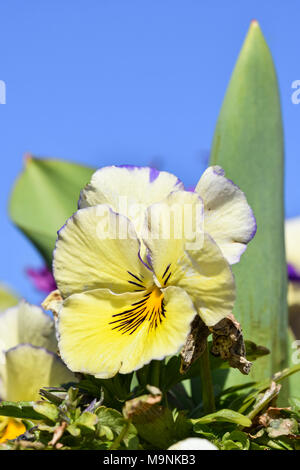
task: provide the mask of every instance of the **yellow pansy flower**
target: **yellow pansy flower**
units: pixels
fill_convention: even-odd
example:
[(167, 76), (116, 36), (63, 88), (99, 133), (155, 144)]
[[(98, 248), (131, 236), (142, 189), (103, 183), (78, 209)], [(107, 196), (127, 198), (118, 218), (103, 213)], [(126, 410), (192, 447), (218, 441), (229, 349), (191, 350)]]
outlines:
[(1, 417), (0, 415), (0, 444), (5, 442), (8, 440), (14, 439), (25, 432), (26, 430), (25, 426), (22, 422), (21, 420), (11, 418)]
[[(57, 386), (74, 380), (74, 376), (66, 367), (56, 354), (57, 344), (53, 320), (40, 308), (22, 301), (18, 305), (0, 313), (0, 400), (17, 401), (30, 401), (37, 400), (40, 387)], [(0, 416), (0, 442), (17, 437), (24, 432), (25, 428), (21, 421)]]
[[(232, 311), (235, 297), (234, 279), (229, 266), (218, 246), (209, 235), (203, 232), (203, 203), (198, 194), (181, 190), (171, 192), (163, 199), (163, 203), (156, 202), (144, 210), (143, 220), (147, 220), (147, 225), (138, 224), (139, 236), (136, 231), (136, 222), (115, 211), (107, 204), (91, 205), (77, 211), (59, 232), (53, 259), (54, 276), (62, 299), (58, 314), (57, 328), (61, 356), (71, 370), (88, 373), (100, 378), (109, 378), (118, 373), (129, 373), (156, 359), (177, 353), (184, 343), (189, 332), (192, 320), (198, 313), (207, 325), (213, 325)], [(146, 247), (145, 258), (140, 255), (141, 243)], [(45, 307), (51, 308), (51, 295), (44, 303)], [(195, 230), (185, 230), (192, 219)], [(187, 207), (189, 216), (186, 220), (184, 212)], [(116, 226), (121, 232), (116, 237)]]

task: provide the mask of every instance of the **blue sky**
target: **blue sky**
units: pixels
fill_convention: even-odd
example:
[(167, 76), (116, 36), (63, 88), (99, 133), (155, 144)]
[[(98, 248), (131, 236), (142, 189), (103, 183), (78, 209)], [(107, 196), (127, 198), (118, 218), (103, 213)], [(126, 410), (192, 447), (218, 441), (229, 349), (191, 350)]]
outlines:
[(0, 106), (0, 157), (2, 166), (0, 199), (1, 253), (0, 278), (33, 303), (40, 301), (42, 296), (35, 291), (24, 274), (24, 267), (41, 265), (41, 259), (29, 242), (12, 226), (7, 216), (7, 202), (14, 180), (22, 168), (23, 153), (30, 152), (39, 156), (51, 156), (75, 161), (98, 167), (111, 164), (130, 163), (142, 165), (152, 163), (175, 173), (188, 185), (195, 184), (204, 168), (209, 151), (215, 124), (229, 78), (250, 22), (254, 17), (258, 20), (272, 52), (278, 74), (284, 120), (286, 159), (286, 213), (289, 217), (300, 214), (299, 153), (300, 106), (291, 103), (291, 83), (300, 78), (299, 59), (300, 34), (299, 30), (300, 6), (298, 1), (263, 0), (257, 1), (221, 0), (51, 0), (11, 0), (1, 4), (0, 42), (1, 46), (0, 79), (5, 81), (7, 89), (7, 103)]

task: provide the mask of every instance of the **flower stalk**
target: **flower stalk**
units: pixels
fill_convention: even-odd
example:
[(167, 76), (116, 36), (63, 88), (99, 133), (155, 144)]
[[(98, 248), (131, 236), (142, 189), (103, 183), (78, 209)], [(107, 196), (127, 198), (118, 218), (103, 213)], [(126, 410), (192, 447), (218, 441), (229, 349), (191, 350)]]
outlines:
[(202, 397), (204, 414), (208, 414), (213, 412), (216, 410), (214, 394), (213, 384), (210, 364), (208, 344), (206, 339), (206, 347), (203, 353), (200, 357), (200, 373), (202, 388)]

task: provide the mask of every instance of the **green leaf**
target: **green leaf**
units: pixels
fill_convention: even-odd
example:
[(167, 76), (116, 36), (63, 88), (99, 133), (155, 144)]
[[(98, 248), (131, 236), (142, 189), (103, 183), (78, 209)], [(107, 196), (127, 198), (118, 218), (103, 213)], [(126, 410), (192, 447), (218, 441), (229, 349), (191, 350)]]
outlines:
[[(241, 262), (233, 267), (237, 286), (237, 297), (234, 314), (242, 326), (244, 334), (249, 339), (270, 349), (271, 354), (261, 359), (252, 369), (249, 380), (261, 380), (286, 366), (287, 352), (286, 268), (284, 242), (283, 183), (283, 137), (281, 113), (276, 74), (269, 49), (257, 22), (253, 20), (233, 72), (217, 122), (214, 136), (210, 163), (224, 168), (226, 175), (244, 191), (257, 219), (257, 233), (242, 257)], [(241, 376), (235, 371), (230, 373), (229, 386), (241, 382)]]
[[(270, 388), (269, 388), (262, 394), (257, 395), (256, 403), (254, 405), (252, 409), (248, 414), (248, 418), (252, 419), (257, 415), (265, 408), (266, 408), (269, 403), (278, 396), (281, 386), (276, 384), (275, 382), (272, 382)], [(246, 410), (249, 406), (250, 402), (246, 402), (241, 408), (240, 410), (241, 412)]]
[(56, 422), (58, 419), (59, 415), (59, 411), (57, 407), (55, 405), (45, 401), (40, 401), (35, 403), (34, 402), (33, 408), (37, 413), (45, 417), (51, 421)]
[(94, 170), (81, 165), (53, 159), (40, 159), (29, 156), (25, 162), (25, 168), (16, 182), (11, 196), (9, 210), (11, 219), (35, 245), (42, 255), (49, 266), (51, 265), (52, 255), (58, 231), (66, 221), (77, 209), (77, 203), (81, 189), (88, 183)]
[(246, 433), (243, 432), (238, 430), (235, 430), (230, 433), (229, 432), (224, 435), (222, 439), (223, 443), (223, 446), (225, 450), (232, 450), (236, 449), (245, 450), (249, 450), (250, 446), (250, 441)]
[(223, 409), (216, 412), (197, 419), (191, 420), (194, 426), (194, 431), (197, 432), (197, 428), (201, 430), (201, 424), (207, 424), (220, 421), (234, 423), (242, 426), (247, 427), (251, 426), (251, 420), (247, 417), (239, 413), (232, 410), (227, 409)]
[[(100, 437), (104, 437), (105, 436), (108, 440), (112, 440), (120, 435), (128, 421), (123, 417), (121, 413), (116, 410), (104, 406), (100, 406), (95, 412), (98, 418), (98, 422), (97, 427)], [(136, 437), (137, 431), (134, 425), (130, 423), (127, 431), (123, 438), (125, 445), (129, 448), (130, 441)]]
[(85, 411), (85, 412), (81, 414), (79, 418), (76, 420), (76, 424), (82, 428), (85, 428), (91, 430), (95, 430), (95, 425), (96, 425), (98, 421), (98, 417), (94, 414), (87, 411)]
[(300, 422), (300, 398), (292, 397), (288, 399), (291, 406), (292, 410), (297, 416)]
[(28, 419), (32, 419), (39, 420), (44, 418), (44, 416), (34, 409), (35, 402), (18, 402), (2, 401), (0, 404), (0, 416), (7, 416), (17, 418)]
[(95, 427), (98, 422), (98, 417), (94, 414), (87, 411), (85, 411), (72, 423), (67, 427), (67, 429), (72, 436), (76, 437), (80, 435), (82, 430), (85, 434), (90, 433), (95, 431)]

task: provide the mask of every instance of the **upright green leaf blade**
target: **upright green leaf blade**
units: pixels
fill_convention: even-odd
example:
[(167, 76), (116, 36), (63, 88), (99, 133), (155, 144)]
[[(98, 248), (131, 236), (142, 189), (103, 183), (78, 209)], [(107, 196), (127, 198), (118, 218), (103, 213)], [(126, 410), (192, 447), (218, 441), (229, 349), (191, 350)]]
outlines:
[(195, 432), (200, 429), (201, 431), (201, 425), (205, 424), (209, 424), (215, 422), (227, 422), (234, 423), (240, 425), (244, 427), (249, 427), (252, 423), (250, 419), (242, 414), (228, 409), (223, 409), (214, 413), (206, 415), (200, 418), (192, 420), (190, 421), (193, 423)]
[(40, 159), (30, 156), (25, 159), (25, 168), (16, 183), (11, 196), (9, 208), (11, 219), (35, 245), (50, 266), (57, 232), (66, 221), (76, 210), (80, 191), (90, 179), (94, 170), (85, 166), (54, 159)]
[[(235, 182), (244, 191), (257, 219), (257, 233), (238, 265), (233, 267), (237, 285), (237, 299), (234, 313), (242, 325), (245, 337), (270, 349), (271, 354), (260, 359), (253, 367), (250, 380), (260, 380), (287, 366), (287, 320), (286, 297), (286, 270), (284, 246), (283, 175), (283, 136), (280, 105), (276, 75), (270, 52), (257, 22), (253, 21), (251, 25), (230, 81), (218, 120), (214, 136), (211, 158), (211, 165), (218, 164), (224, 168), (227, 176)], [(232, 378), (234, 374), (237, 380), (241, 381), (240, 374), (230, 372)]]
[(44, 416), (34, 409), (35, 402), (16, 402), (4, 401), (0, 403), (0, 416), (5, 416), (24, 419), (34, 419), (36, 420), (45, 418)]

